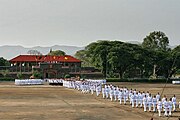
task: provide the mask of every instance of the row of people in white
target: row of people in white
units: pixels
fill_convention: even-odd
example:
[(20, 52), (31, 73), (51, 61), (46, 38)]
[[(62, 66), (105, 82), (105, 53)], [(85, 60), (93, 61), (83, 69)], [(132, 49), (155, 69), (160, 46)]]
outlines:
[(82, 81), (68, 80), (69, 81), (64, 80), (63, 82), (63, 86), (69, 88), (77, 89), (78, 90), (82, 92), (80, 93), (87, 93), (91, 92), (91, 94), (93, 94), (95, 90), (96, 92), (96, 94), (98, 97), (101, 92), (101, 83), (97, 81)]
[[(172, 112), (171, 114), (172, 109), (172, 107), (174, 112), (176, 109), (176, 98), (174, 94), (174, 96), (168, 103), (165, 96), (162, 100), (161, 102), (160, 99), (160, 94), (158, 93), (159, 94), (152, 96), (147, 90), (146, 94), (145, 92), (138, 92), (135, 90), (129, 90), (126, 88), (119, 88), (112, 85), (106, 85), (104, 86), (106, 87), (102, 88), (102, 92), (103, 98), (110, 98), (112, 102), (114, 98), (114, 101), (119, 100), (119, 103), (122, 104), (122, 100), (123, 100), (125, 105), (128, 99), (133, 108), (136, 107), (143, 107), (146, 112), (148, 107), (148, 111), (152, 111), (153, 109), (153, 112), (157, 111), (158, 108), (158, 111), (161, 111), (160, 107), (162, 102), (162, 108), (164, 108), (165, 114), (163, 115), (167, 116), (171, 116)], [(169, 114), (167, 114), (167, 111), (169, 111)], [(159, 112), (159, 116), (160, 114), (162, 112)]]
[(15, 79), (15, 85), (40, 85), (44, 84), (44, 81), (40, 79), (22, 79), (24, 80)]
[(94, 94), (94, 91), (96, 91), (96, 96), (99, 96), (102, 91), (102, 97), (107, 99), (110, 98), (112, 102), (113, 100), (118, 101), (119, 99), (119, 102), (121, 105), (123, 100), (124, 104), (126, 104), (128, 100), (129, 102), (133, 108), (136, 107), (143, 107), (145, 112), (146, 110), (147, 112), (147, 107), (149, 112), (150, 111), (153, 110), (154, 112), (158, 110), (159, 116), (161, 116), (161, 112), (164, 111), (164, 115), (167, 116), (169, 115), (170, 117), (172, 114), (172, 107), (174, 112), (176, 109), (176, 99), (175, 94), (173, 98), (168, 101), (167, 100), (166, 96), (165, 95), (161, 101), (160, 96), (160, 94), (158, 93), (152, 97), (152, 96), (147, 90), (146, 94), (144, 91), (142, 92), (130, 89), (129, 91), (126, 87), (122, 88), (117, 87), (112, 85), (106, 85), (103, 87), (100, 86), (103, 85), (97, 82), (87, 81), (66, 81), (64, 84), (65, 87), (72, 88), (79, 90), (83, 93), (87, 93), (91, 92), (91, 94)]

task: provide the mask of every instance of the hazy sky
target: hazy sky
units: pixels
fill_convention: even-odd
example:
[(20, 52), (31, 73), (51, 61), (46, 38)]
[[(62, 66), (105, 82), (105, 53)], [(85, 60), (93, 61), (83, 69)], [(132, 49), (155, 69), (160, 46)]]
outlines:
[(67, 45), (84, 46), (94, 41), (101, 40), (112, 40), (135, 41), (143, 41), (143, 38), (151, 32), (156, 30), (165, 32), (164, 33), (168, 36), (170, 41), (170, 45), (175, 45), (180, 44), (180, 0), (0, 0), (0, 46), (5, 45), (22, 45), (27, 47), (36, 46), (40, 45), (40, 46), (63, 45)]

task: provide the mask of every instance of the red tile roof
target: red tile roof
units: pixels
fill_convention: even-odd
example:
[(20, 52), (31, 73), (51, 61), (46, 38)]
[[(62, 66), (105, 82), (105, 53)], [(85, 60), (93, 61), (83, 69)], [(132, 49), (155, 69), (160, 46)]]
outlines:
[(16, 57), (8, 61), (12, 63), (19, 62), (55, 62), (53, 61), (62, 62), (81, 62), (80, 60), (73, 57), (69, 55), (61, 56), (56, 56), (42, 55), (20, 55)]

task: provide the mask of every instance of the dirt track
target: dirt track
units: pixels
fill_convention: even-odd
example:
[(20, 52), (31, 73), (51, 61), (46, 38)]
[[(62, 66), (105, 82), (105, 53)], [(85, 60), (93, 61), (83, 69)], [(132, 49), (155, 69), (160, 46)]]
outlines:
[[(158, 117), (156, 112), (155, 114), (148, 112), (143, 112), (143, 110), (139, 108), (131, 108), (130, 105), (121, 105), (117, 102), (110, 102), (110, 100), (106, 100), (101, 97), (97, 97), (94, 95), (86, 94), (82, 94), (78, 91), (69, 89), (63, 87), (57, 86), (42, 85), (36, 86), (15, 86), (13, 82), (0, 82), (0, 120), (106, 120), (110, 119), (115, 120), (150, 120), (153, 114), (154, 120), (167, 120), (167, 117)], [(146, 84), (124, 83), (117, 83), (121, 86), (125, 86), (129, 88), (135, 88), (138, 90), (143, 90), (147, 91), (148, 90), (153, 93), (161, 92), (164, 84)], [(168, 84), (164, 92), (169, 98), (171, 96), (176, 93), (179, 103), (180, 99), (180, 85), (174, 85)], [(177, 120), (180, 116), (180, 109), (177, 110), (169, 120)]]

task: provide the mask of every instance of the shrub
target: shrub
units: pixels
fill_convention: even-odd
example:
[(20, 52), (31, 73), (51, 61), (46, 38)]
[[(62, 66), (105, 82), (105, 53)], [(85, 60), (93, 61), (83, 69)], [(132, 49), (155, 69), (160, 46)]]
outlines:
[(9, 70), (1, 70), (0, 73), (5, 77), (9, 74)]
[(31, 75), (35, 78), (41, 78), (42, 76), (40, 72), (36, 70), (32, 72), (34, 73)]
[(68, 74), (67, 74), (63, 77), (66, 78), (70, 78), (72, 77)]
[(22, 73), (20, 71), (18, 74), (17, 72), (17, 77), (18, 79), (22, 79)]
[(169, 80), (165, 79), (155, 79), (141, 78), (131, 78), (127, 79), (129, 78), (125, 79), (113, 78), (109, 78), (105, 80), (107, 80), (107, 82), (132, 82), (147, 83), (166, 83), (167, 80), (167, 83), (172, 83), (172, 81), (176, 80), (180, 80), (180, 79), (167, 79)]
[(15, 81), (15, 79), (14, 78), (6, 77), (2, 77), (1, 79), (0, 77), (0, 81)]

